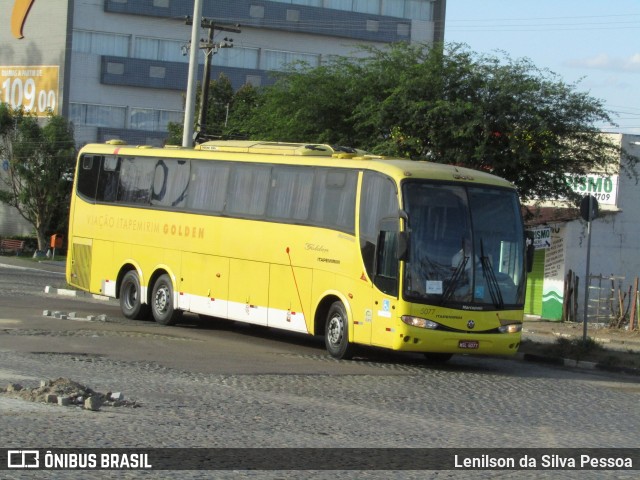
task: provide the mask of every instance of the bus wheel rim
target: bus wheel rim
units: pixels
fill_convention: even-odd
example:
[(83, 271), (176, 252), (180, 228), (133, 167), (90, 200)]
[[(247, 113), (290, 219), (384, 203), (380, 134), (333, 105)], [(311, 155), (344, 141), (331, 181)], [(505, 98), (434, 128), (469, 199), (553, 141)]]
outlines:
[(329, 321), (328, 334), (329, 342), (333, 345), (339, 345), (341, 341), (343, 336), (344, 326), (341, 316), (333, 316)]
[(132, 308), (136, 305), (138, 296), (138, 294), (137, 290), (133, 284), (129, 284), (125, 292), (125, 303), (128, 308)]
[(168, 290), (165, 286), (161, 286), (156, 292), (154, 304), (158, 312), (164, 312), (167, 310), (168, 300)]

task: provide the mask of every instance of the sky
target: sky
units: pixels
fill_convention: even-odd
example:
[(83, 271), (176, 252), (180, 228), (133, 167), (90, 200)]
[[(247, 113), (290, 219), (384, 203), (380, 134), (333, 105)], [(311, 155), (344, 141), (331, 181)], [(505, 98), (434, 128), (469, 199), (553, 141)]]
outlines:
[(552, 71), (566, 83), (577, 83), (576, 90), (601, 100), (617, 125), (601, 124), (596, 126), (604, 131), (640, 134), (640, 0), (447, 0), (445, 42), (466, 43), (475, 52), (501, 55), (503, 51), (513, 59), (528, 58), (538, 67)]

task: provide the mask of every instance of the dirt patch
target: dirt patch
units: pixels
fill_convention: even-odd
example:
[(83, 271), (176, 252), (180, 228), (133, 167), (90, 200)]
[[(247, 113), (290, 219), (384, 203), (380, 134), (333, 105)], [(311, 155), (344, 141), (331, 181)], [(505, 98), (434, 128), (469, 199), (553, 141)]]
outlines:
[(92, 410), (98, 410), (102, 407), (140, 407), (136, 401), (125, 399), (123, 394), (119, 392), (112, 392), (102, 393), (67, 378), (60, 377), (54, 380), (41, 381), (40, 387), (34, 388), (26, 388), (19, 384), (10, 384), (0, 392), (12, 397), (34, 402), (57, 404), (61, 406), (77, 406)]

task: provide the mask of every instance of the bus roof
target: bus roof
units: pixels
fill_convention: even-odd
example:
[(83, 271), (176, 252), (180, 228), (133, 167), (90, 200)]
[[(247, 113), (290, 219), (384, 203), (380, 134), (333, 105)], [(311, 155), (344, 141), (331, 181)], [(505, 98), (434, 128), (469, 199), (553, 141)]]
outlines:
[(162, 156), (179, 159), (203, 159), (316, 166), (322, 166), (336, 168), (355, 168), (379, 171), (399, 181), (411, 178), (486, 184), (505, 187), (514, 188), (513, 184), (504, 179), (489, 173), (462, 167), (425, 161), (418, 161), (373, 155), (361, 150), (348, 147), (339, 147), (322, 144), (289, 143), (242, 140), (225, 140), (205, 142), (193, 148), (187, 148), (175, 146), (167, 146), (163, 148), (144, 145), (129, 145), (124, 142), (117, 140), (99, 144), (88, 144), (81, 149), (81, 154), (90, 153), (108, 155), (139, 156)]

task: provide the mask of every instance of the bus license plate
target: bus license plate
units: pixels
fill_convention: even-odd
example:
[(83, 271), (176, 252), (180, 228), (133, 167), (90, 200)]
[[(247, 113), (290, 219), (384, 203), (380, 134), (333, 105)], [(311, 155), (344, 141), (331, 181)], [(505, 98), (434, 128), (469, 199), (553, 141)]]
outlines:
[(458, 345), (460, 349), (478, 349), (479, 347), (479, 341), (469, 340), (460, 340)]

